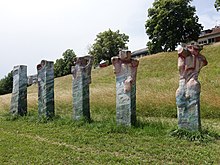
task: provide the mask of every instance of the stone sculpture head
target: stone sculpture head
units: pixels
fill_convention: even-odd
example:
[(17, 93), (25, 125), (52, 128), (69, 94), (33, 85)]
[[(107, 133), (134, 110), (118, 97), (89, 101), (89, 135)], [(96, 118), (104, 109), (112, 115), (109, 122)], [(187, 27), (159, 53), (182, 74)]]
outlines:
[(192, 54), (196, 56), (197, 56), (201, 53), (200, 52), (203, 48), (203, 46), (201, 45), (195, 44), (197, 45), (191, 45), (187, 46), (187, 47), (191, 53)]
[(89, 55), (85, 55), (87, 56), (78, 57), (74, 58), (74, 62), (75, 66), (72, 66), (71, 70), (72, 76), (73, 74), (73, 79), (77, 79), (77, 77), (81, 77), (78, 75), (82, 74), (85, 79), (87, 79), (88, 84), (92, 83), (91, 82), (91, 72), (93, 61), (93, 57)]
[(85, 67), (89, 65), (91, 62), (92, 64), (93, 58), (93, 57), (88, 55), (86, 56), (78, 57), (74, 58), (74, 64), (80, 67)]
[(131, 51), (127, 50), (123, 50), (119, 52), (119, 58), (124, 62), (130, 62), (131, 58)]
[(187, 47), (180, 47), (177, 52), (178, 52), (178, 55), (185, 58), (186, 57), (191, 55), (191, 53)]
[(42, 60), (40, 64), (37, 65), (37, 70), (41, 70), (45, 65), (47, 61), (46, 60)]

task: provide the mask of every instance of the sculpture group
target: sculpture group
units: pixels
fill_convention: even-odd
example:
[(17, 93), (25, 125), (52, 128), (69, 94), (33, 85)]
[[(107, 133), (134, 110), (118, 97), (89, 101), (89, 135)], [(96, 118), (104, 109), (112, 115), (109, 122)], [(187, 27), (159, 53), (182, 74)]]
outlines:
[[(190, 46), (184, 47), (178, 50), (178, 65), (180, 77), (179, 82), (179, 87), (176, 93), (176, 99), (178, 119), (178, 127), (193, 130), (198, 130), (201, 128), (200, 113), (200, 84), (198, 80), (198, 75), (201, 68), (207, 64), (206, 58), (200, 54), (200, 48), (197, 46)], [(119, 56), (113, 57), (111, 59), (116, 77), (116, 124), (130, 126), (136, 124), (136, 78), (139, 61), (131, 58), (131, 52), (127, 50), (123, 50), (119, 52)], [(89, 85), (91, 82), (91, 73), (93, 61), (93, 56), (75, 57), (75, 66), (72, 67), (73, 83), (72, 81), (73, 115), (73, 119), (76, 120), (83, 118), (90, 120), (90, 106)], [(42, 60), (40, 64), (37, 67), (38, 91), (38, 113), (40, 117), (51, 118), (55, 116), (54, 99), (54, 64), (50, 61)], [(23, 116), (27, 114), (27, 66), (21, 65), (13, 67), (13, 88), (10, 111), (14, 115), (19, 115)]]

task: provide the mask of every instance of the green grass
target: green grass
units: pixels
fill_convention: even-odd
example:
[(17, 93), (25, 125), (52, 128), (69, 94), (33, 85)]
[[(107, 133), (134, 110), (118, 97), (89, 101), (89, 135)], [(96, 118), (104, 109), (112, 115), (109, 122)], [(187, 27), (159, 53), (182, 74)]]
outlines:
[(202, 130), (196, 131), (192, 131), (185, 129), (176, 129), (171, 131), (170, 134), (172, 136), (176, 137), (180, 139), (184, 139), (190, 141), (207, 142), (216, 140), (220, 140), (220, 138), (219, 134), (214, 131), (207, 130), (203, 128)]
[(153, 164), (151, 163), (166, 164), (172, 163), (175, 164), (206, 164), (219, 163), (220, 145), (219, 141), (207, 142), (209, 143), (190, 142), (186, 140), (182, 140), (169, 136), (170, 129), (174, 127), (175, 123), (175, 120), (171, 121), (169, 119), (151, 118), (140, 119), (140, 123), (138, 126), (129, 128), (125, 127), (117, 127), (115, 123), (114, 119), (103, 121), (93, 121), (92, 123), (78, 122), (74, 122), (68, 118), (57, 118), (46, 123), (39, 122), (36, 116), (31, 115), (23, 118), (19, 118), (13, 121), (4, 116), (1, 120), (1, 137), (0, 156), (1, 164), (75, 164), (73, 163), (82, 164), (133, 164)]
[[(220, 60), (219, 62), (220, 49), (219, 45), (206, 46), (202, 52), (207, 58), (209, 64), (202, 69), (199, 78), (202, 86), (201, 101), (201, 113), (203, 133), (199, 134), (191, 134), (179, 131), (176, 137), (170, 136), (170, 132), (177, 128), (175, 97), (175, 92), (178, 86), (177, 56), (176, 52), (162, 53), (142, 58), (138, 69), (137, 82), (137, 113), (138, 121), (137, 125), (130, 128), (120, 126), (116, 126), (115, 117), (115, 76), (113, 72), (112, 66), (100, 69), (96, 69), (92, 71), (92, 83), (90, 86), (91, 97), (90, 95), (92, 123), (83, 121), (75, 122), (72, 119), (72, 90), (71, 83), (72, 79), (71, 75), (55, 79), (55, 97), (56, 117), (51, 121), (38, 120), (37, 111), (37, 84), (28, 88), (28, 116), (15, 118), (8, 115), (11, 94), (0, 96), (0, 164), (220, 164), (220, 140), (206, 140), (206, 136), (220, 134)], [(205, 137), (205, 140), (200, 140), (188, 141), (194, 137), (198, 139)], [(182, 136), (187, 140), (178, 139)]]

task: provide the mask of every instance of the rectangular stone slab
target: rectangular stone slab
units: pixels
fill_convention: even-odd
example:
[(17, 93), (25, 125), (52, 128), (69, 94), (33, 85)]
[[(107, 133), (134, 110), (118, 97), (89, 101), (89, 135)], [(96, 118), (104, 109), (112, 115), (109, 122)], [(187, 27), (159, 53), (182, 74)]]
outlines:
[(38, 74), (37, 72), (38, 80), (38, 113), (40, 117), (52, 118), (55, 114), (54, 105), (54, 63), (51, 61), (42, 60), (40, 64), (37, 67)]
[(19, 66), (15, 66), (13, 70), (13, 88), (11, 100), (10, 113), (14, 115), (19, 115), (23, 116), (27, 114), (27, 66), (23, 65), (17, 65)]

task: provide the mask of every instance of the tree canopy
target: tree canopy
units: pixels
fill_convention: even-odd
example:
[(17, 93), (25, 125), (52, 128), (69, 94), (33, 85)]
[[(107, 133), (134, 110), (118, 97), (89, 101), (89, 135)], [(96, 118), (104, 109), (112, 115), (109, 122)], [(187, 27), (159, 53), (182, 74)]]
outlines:
[(0, 95), (7, 94), (7, 93), (11, 93), (12, 92), (13, 84), (13, 77), (12, 70), (9, 74), (8, 72), (8, 75), (4, 77), (4, 78), (0, 80)]
[(98, 65), (101, 60), (107, 60), (110, 64), (111, 62), (111, 57), (119, 55), (118, 54), (120, 49), (126, 49), (128, 48), (126, 45), (129, 40), (129, 36), (123, 33), (120, 33), (118, 29), (116, 32), (115, 32), (109, 29), (110, 30), (99, 33), (96, 37), (95, 42), (91, 47), (88, 53), (94, 57), (94, 65)]
[(71, 68), (74, 64), (74, 59), (76, 56), (73, 50), (71, 49), (67, 49), (62, 55), (63, 58), (57, 59), (54, 65), (54, 76), (57, 77), (63, 76), (67, 75), (71, 73)]
[(214, 5), (218, 12), (220, 9), (220, 0), (216, 0)]
[(147, 44), (150, 53), (154, 53), (162, 51), (173, 51), (178, 44), (182, 42), (188, 42), (193, 40), (197, 41), (198, 37), (200, 33), (203, 28), (201, 24), (198, 23), (198, 16), (195, 15), (195, 7), (191, 6), (190, 3), (193, 0), (155, 0), (152, 8), (149, 8), (148, 13), (149, 18), (146, 22), (145, 27), (150, 40)]

